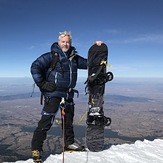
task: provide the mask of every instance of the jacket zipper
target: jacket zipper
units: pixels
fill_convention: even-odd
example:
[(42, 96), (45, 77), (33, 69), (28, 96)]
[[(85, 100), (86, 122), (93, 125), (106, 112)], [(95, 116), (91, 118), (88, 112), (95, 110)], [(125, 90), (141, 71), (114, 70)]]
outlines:
[(68, 86), (69, 87), (71, 85), (72, 81), (72, 71), (71, 62), (67, 57), (65, 53), (64, 54), (66, 58), (67, 58), (69, 63), (67, 64), (69, 64), (70, 76), (70, 80)]

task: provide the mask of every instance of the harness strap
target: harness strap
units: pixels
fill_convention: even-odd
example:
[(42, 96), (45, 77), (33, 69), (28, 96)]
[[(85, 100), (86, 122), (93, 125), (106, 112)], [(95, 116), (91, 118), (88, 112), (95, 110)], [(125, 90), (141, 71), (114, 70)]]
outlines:
[(56, 91), (63, 91), (67, 93), (71, 92), (71, 91), (77, 94), (77, 97), (79, 97), (79, 91), (73, 88), (64, 88), (58, 87), (57, 86)]
[(40, 104), (43, 105), (43, 93), (41, 91), (40, 100)]

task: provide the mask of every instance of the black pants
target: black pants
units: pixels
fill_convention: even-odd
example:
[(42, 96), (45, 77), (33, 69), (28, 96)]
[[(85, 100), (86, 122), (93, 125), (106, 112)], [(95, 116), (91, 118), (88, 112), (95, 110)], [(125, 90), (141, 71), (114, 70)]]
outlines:
[[(55, 97), (51, 97), (50, 99), (46, 98), (44, 104), (43, 110), (43, 114), (39, 122), (38, 121), (38, 125), (34, 132), (31, 144), (32, 148), (32, 150), (37, 150), (42, 151), (43, 149), (43, 145), (45, 138), (46, 140), (47, 132), (51, 127), (53, 123), (57, 112), (60, 107), (61, 98)], [(73, 124), (74, 110), (74, 106), (73, 99), (67, 99), (69, 100), (65, 100), (64, 111), (65, 109), (65, 115), (64, 117), (65, 123), (64, 129), (65, 127), (65, 146), (74, 143), (74, 137)]]

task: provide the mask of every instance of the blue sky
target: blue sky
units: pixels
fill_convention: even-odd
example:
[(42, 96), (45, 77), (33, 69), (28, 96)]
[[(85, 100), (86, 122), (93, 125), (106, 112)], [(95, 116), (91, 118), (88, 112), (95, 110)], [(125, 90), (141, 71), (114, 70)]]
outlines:
[[(163, 13), (163, 0), (89, 0), (85, 1), (81, 0), (64, 0), (60, 1), (54, 0), (0, 0), (0, 77), (31, 77), (30, 70), (31, 63), (39, 56), (44, 53), (50, 51), (50, 47), (53, 42), (57, 41), (59, 32), (66, 30), (71, 31), (73, 35), (73, 44), (82, 56), (87, 57), (87, 50), (95, 40), (103, 40), (109, 47), (109, 63), (113, 66), (109, 70), (113, 72), (116, 77), (163, 77), (163, 21), (162, 17)], [(85, 76), (87, 71), (80, 71), (80, 76)]]

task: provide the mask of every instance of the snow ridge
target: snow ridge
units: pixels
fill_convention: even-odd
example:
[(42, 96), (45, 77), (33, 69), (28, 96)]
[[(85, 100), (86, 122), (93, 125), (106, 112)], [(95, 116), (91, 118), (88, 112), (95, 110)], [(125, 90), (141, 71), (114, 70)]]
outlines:
[[(161, 139), (156, 139), (153, 141), (144, 140), (143, 142), (138, 140), (133, 144), (114, 145), (109, 148), (109, 149), (99, 152), (89, 152), (91, 151), (85, 152), (75, 152), (71, 153), (65, 152), (65, 163), (163, 163), (163, 140)], [(62, 163), (62, 154), (58, 154), (54, 155), (52, 154), (43, 162), (46, 163)], [(25, 161), (17, 161), (14, 163), (33, 163), (32, 159), (29, 159)], [(8, 162), (3, 162), (6, 163)]]

